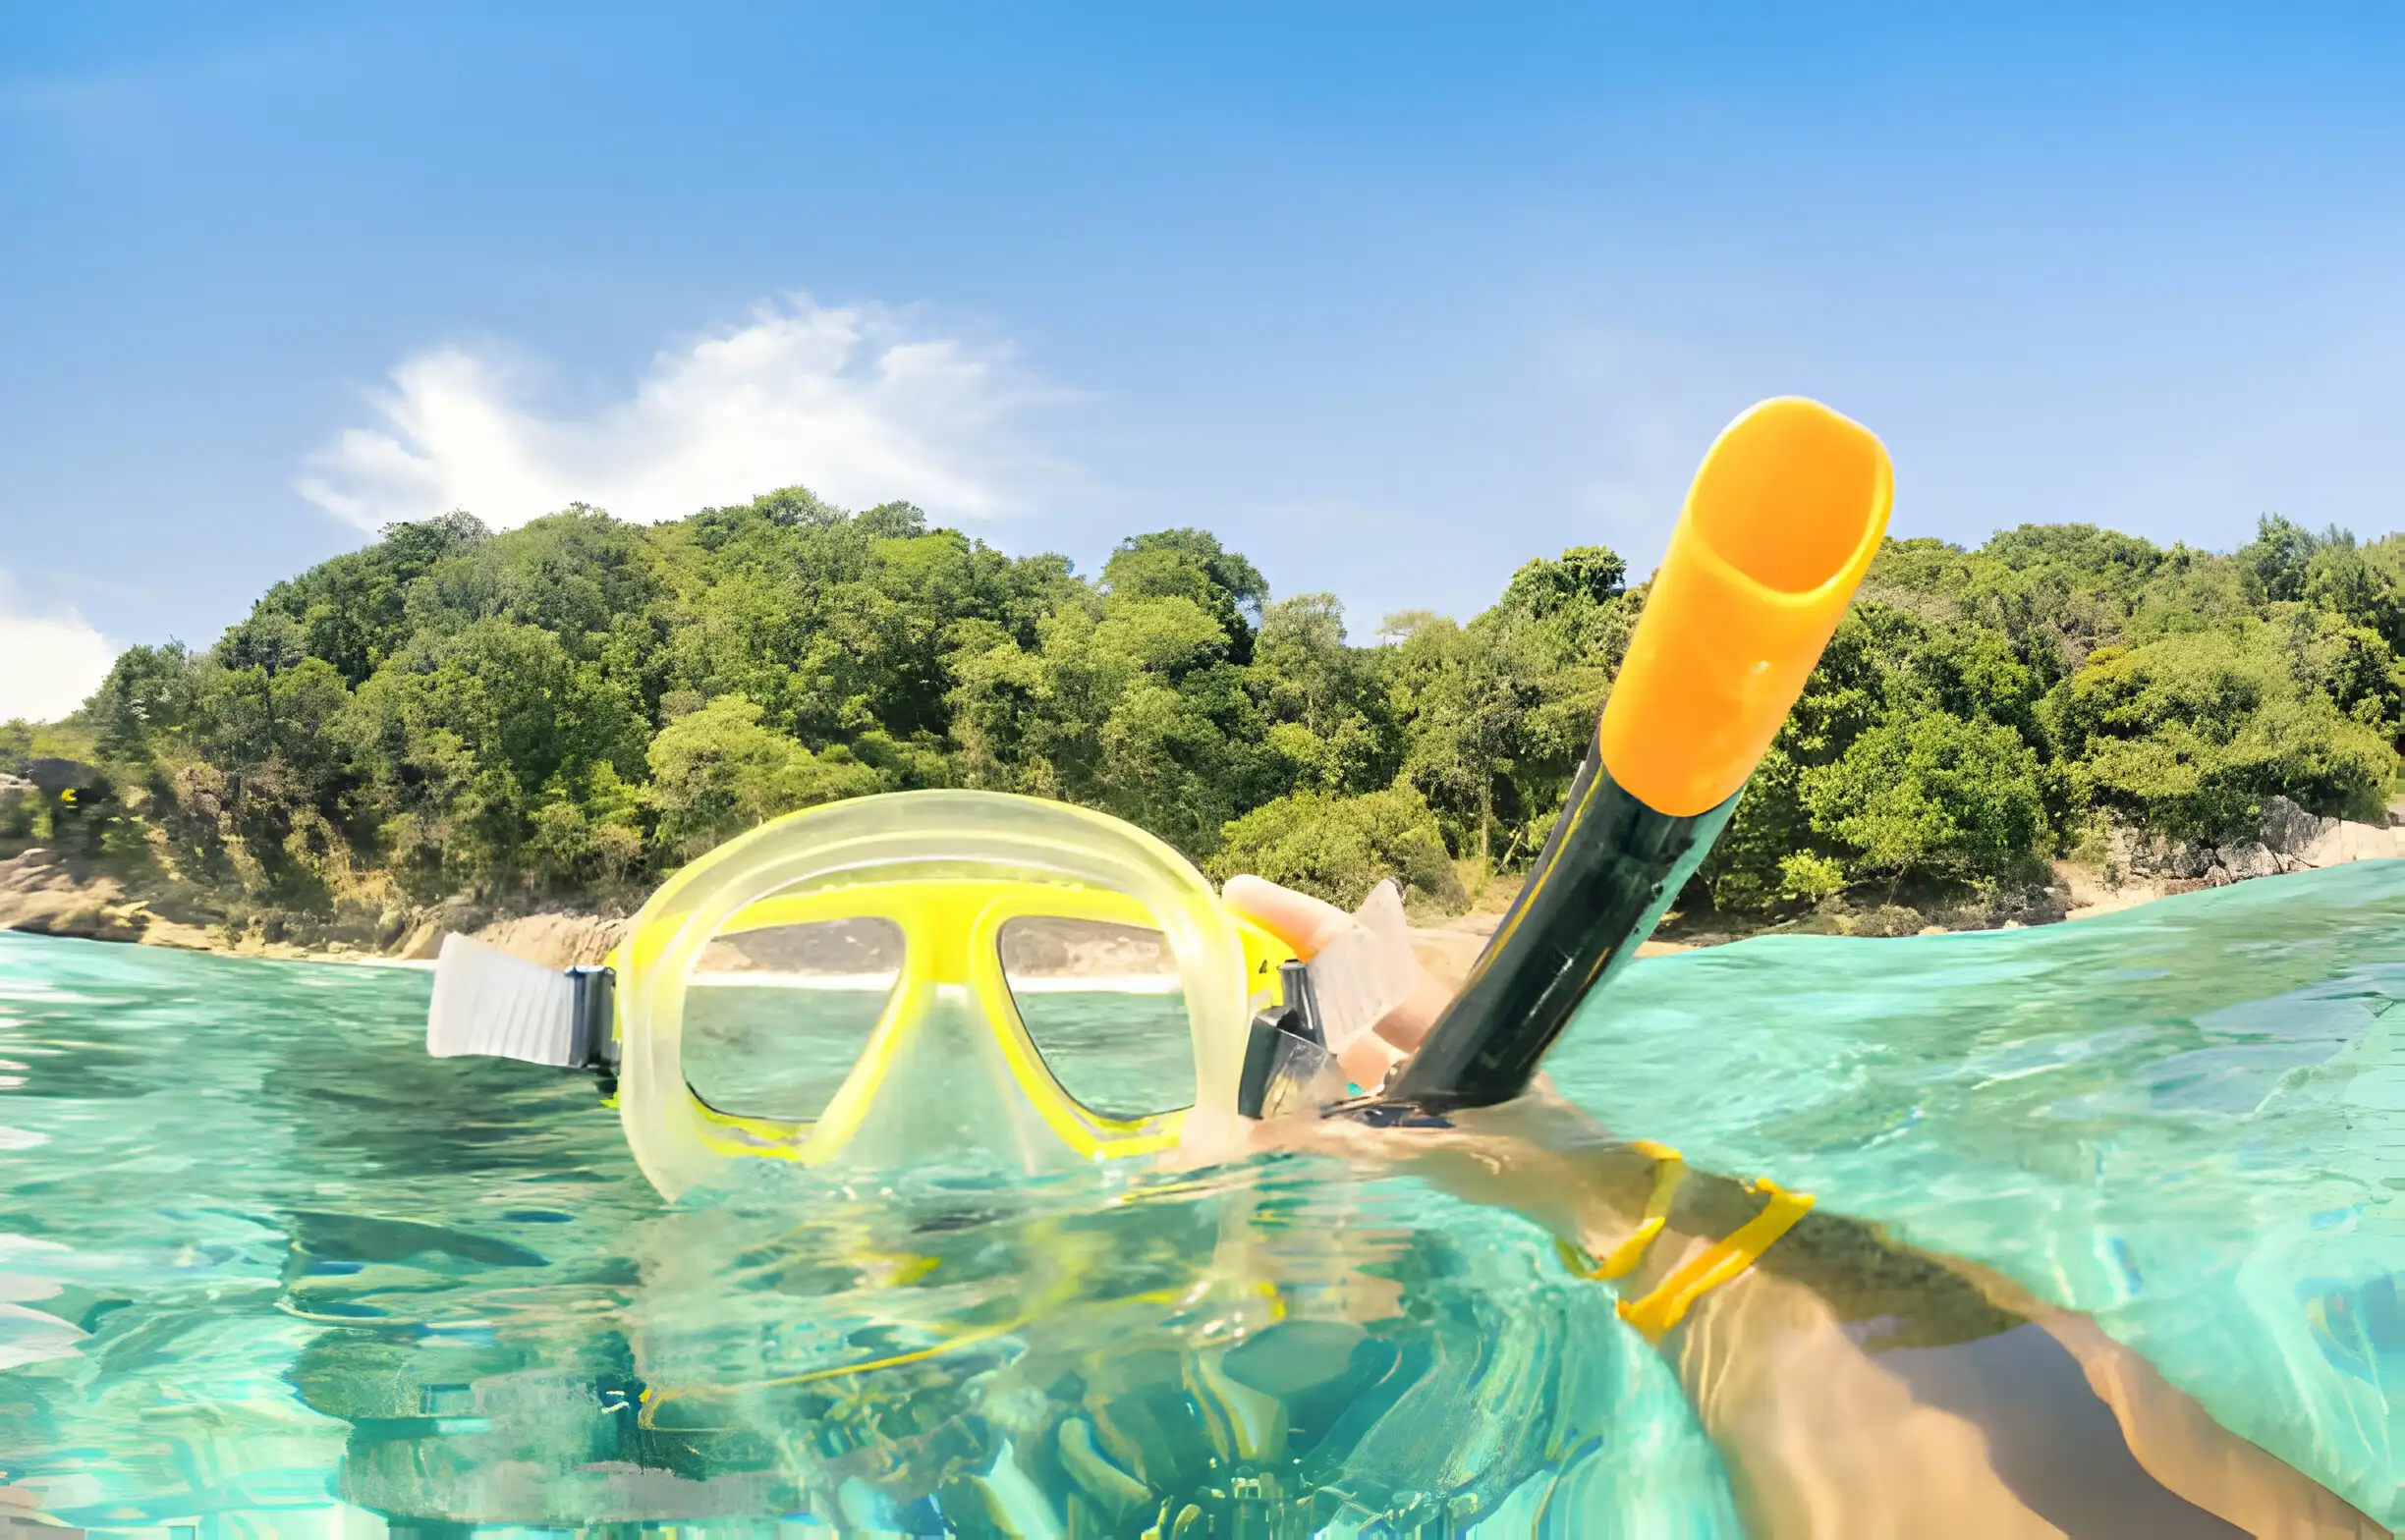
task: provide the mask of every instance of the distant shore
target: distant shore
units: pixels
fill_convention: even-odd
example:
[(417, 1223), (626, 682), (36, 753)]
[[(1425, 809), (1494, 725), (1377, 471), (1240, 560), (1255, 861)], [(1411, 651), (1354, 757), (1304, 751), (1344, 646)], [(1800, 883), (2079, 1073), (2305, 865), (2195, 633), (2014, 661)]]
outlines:
[[(2170, 895), (2284, 872), (2405, 854), (2405, 805), (2383, 826), (2316, 816), (2274, 797), (2259, 829), (2241, 840), (2171, 845), (2120, 831), (2089, 861), (2054, 861), (2051, 882), (2004, 895), (1943, 903), (1830, 903), (1772, 922), (1732, 924), (1726, 916), (1674, 914), (1640, 948), (1640, 957), (1687, 951), (1768, 933), (1888, 937), (2025, 927), (2118, 911)], [(246, 957), (406, 964), (431, 962), (448, 934), (461, 933), (551, 967), (600, 962), (618, 943), (632, 918), (564, 907), (502, 914), (461, 899), (392, 916), (383, 946), (356, 939), (272, 937), (254, 925), (238, 935), (177, 915), (174, 904), (130, 891), (120, 875), (36, 845), (0, 859), (0, 929), (140, 944)], [(1031, 937), (1014, 975), (1066, 978), (1134, 976), (1166, 968), (1156, 944), (1133, 932), (1109, 937), (1071, 935)], [(1478, 886), (1469, 912), (1449, 917), (1421, 915), (1412, 933), (1415, 950), (1433, 973), (1455, 979), (1466, 973), (1519, 892), (1518, 877), (1501, 877)], [(739, 962), (730, 965), (842, 973), (874, 964), (847, 956)]]

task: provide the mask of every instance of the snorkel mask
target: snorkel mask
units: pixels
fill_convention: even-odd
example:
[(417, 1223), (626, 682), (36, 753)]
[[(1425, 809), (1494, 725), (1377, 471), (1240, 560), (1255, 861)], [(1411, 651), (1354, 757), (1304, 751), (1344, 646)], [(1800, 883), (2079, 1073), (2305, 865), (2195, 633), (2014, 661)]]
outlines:
[(1630, 958), (1703, 860), (1843, 615), (1883, 536), (1893, 484), (1884, 447), (1860, 425), (1807, 400), (1762, 403), (1725, 429), (1699, 471), (1585, 762), (1529, 879), (1451, 1006), (1382, 1086), (1348, 1085), (1337, 1059), (1418, 981), (1398, 896), (1382, 884), (1348, 930), (1309, 958), (1221, 906), (1203, 875), (1163, 841), (1105, 814), (1063, 803), (971, 790), (886, 794), (789, 814), (734, 839), (667, 879), (603, 967), (557, 973), (457, 935), (445, 938), (428, 1023), (429, 1053), (490, 1055), (595, 1072), (614, 1092), (628, 1140), (644, 1174), (668, 1197), (722, 1179), (746, 1160), (910, 1162), (949, 1145), (993, 1151), (1027, 1171), (1150, 1154), (1232, 1131), (1241, 1120), (1295, 1112), (1415, 1124), (1519, 1096), (1582, 1001)]
[(669, 1196), (723, 1177), (730, 1162), (765, 1157), (814, 1164), (841, 1155), (888, 1165), (960, 1144), (1006, 1153), (1027, 1171), (1164, 1151), (1195, 1126), (1231, 1126), (1253, 999), (1272, 1000), (1292, 952), (1261, 929), (1226, 915), (1204, 877), (1164, 842), (1113, 817), (1065, 803), (979, 791), (926, 791), (863, 798), (783, 816), (727, 843), (674, 874), (647, 902), (604, 968), (554, 973), (455, 935), (445, 941), (429, 1021), (429, 1052), (483, 1054), (597, 1071), (612, 1078), (628, 1143), (648, 1179)]

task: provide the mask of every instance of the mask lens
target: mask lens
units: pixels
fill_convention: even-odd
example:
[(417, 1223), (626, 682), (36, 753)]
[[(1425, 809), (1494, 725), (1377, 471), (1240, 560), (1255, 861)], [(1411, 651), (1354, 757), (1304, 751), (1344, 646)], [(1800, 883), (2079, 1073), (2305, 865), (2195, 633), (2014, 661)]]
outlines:
[(891, 919), (857, 917), (723, 931), (704, 948), (688, 978), (680, 1057), (685, 1078), (697, 1096), (723, 1114), (804, 1123), (819, 1117), (867, 1047), (899, 978), (904, 953), (902, 930)]
[(1195, 1051), (1175, 956), (1162, 933), (1149, 928), (1083, 919), (1026, 916), (1010, 919), (998, 931), (1003, 973), (1030, 1039), (1060, 1088), (1091, 1113), (1133, 1120), (1190, 1106), (1196, 1098)]

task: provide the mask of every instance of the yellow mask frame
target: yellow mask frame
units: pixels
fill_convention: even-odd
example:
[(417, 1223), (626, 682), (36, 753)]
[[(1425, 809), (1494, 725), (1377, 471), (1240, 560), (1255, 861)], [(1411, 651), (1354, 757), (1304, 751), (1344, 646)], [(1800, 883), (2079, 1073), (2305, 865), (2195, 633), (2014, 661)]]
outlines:
[[(1230, 1128), (1251, 1012), (1292, 952), (1266, 932), (1226, 915), (1207, 881), (1173, 848), (1129, 824), (1087, 808), (1005, 794), (946, 789), (861, 798), (788, 814), (728, 842), (676, 873), (650, 898), (610, 962), (617, 976), (618, 1106), (630, 1147), (651, 1182), (669, 1197), (727, 1176), (732, 1163), (764, 1157), (816, 1165), (850, 1149), (898, 1061), (940, 1009), (969, 1012), (998, 1051), (1013, 1090), (1058, 1154), (1080, 1163), (1156, 1154), (1204, 1129)], [(904, 940), (900, 972), (859, 1060), (817, 1118), (804, 1122), (733, 1114), (710, 1107), (688, 1084), (681, 1060), (686, 990), (703, 949), (717, 936), (849, 917), (890, 921)], [(1157, 930), (1175, 960), (1194, 1047), (1196, 1101), (1188, 1108), (1127, 1119), (1091, 1110), (1066, 1091), (1030, 1035), (1001, 965), (1001, 927), (1025, 916), (1091, 920)]]

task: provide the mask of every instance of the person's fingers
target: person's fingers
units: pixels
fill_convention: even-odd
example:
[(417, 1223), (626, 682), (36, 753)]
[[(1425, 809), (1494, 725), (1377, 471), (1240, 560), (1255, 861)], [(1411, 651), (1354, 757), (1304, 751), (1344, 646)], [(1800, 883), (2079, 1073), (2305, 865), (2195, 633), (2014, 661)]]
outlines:
[(1344, 1048), (1337, 1059), (1350, 1083), (1365, 1090), (1375, 1090), (1382, 1087), (1394, 1068), (1405, 1056), (1389, 1038), (1382, 1020), (1375, 1030), (1363, 1032)]
[(1301, 960), (1309, 962), (1318, 951), (1353, 923), (1350, 916), (1330, 904), (1249, 874), (1229, 877), (1221, 892), (1222, 905), (1231, 912), (1253, 921), (1293, 949)]
[(1456, 992), (1452, 986), (1429, 974), (1424, 966), (1417, 968), (1418, 976), (1411, 994), (1376, 1022), (1375, 1033), (1406, 1054), (1416, 1050)]
[[(1358, 921), (1332, 905), (1248, 873), (1229, 878), (1222, 890), (1222, 905), (1231, 912), (1253, 921), (1291, 947), (1306, 962)], [(1452, 985), (1430, 974), (1415, 954), (1412, 961), (1414, 979), (1409, 994), (1348, 1052), (1359, 1056), (1359, 1064), (1348, 1058), (1346, 1068), (1355, 1084), (1373, 1087), (1381, 1082), (1394, 1060), (1416, 1049), (1454, 993)]]

